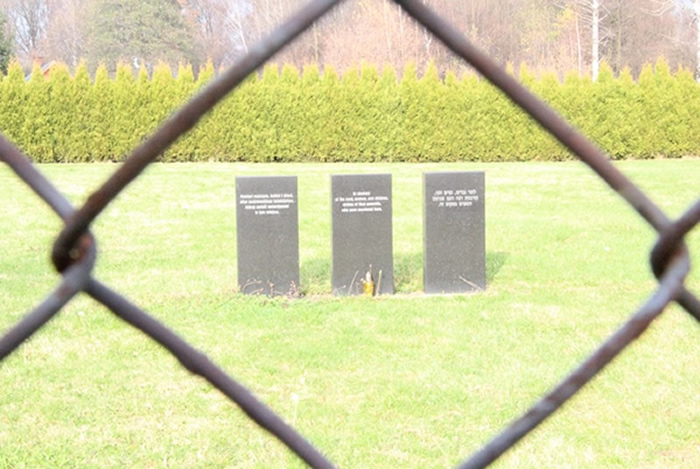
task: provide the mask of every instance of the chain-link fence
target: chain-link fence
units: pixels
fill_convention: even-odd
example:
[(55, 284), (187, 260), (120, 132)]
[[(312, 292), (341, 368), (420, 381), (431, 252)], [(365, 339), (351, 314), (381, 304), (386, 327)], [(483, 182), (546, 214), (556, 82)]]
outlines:
[[(79, 292), (84, 292), (170, 351), (188, 371), (201, 376), (234, 402), (254, 421), (281, 441), (311, 467), (320, 468), (333, 467), (332, 463), (293, 428), (253, 396), (249, 391), (176, 334), (124, 297), (91, 275), (96, 259), (96, 241), (89, 230), (92, 223), (115, 197), (169, 146), (190, 129), (226, 95), (282, 48), (338, 4), (342, 0), (313, 0), (252, 48), (247, 55), (183, 106), (148, 139), (134, 150), (119, 169), (76, 210), (10, 141), (0, 135), (0, 158), (58, 214), (65, 223), (53, 246), (52, 261), (63, 278), (55, 290), (0, 339), (0, 360), (4, 359), (52, 318)], [(674, 301), (700, 322), (700, 301), (683, 285), (690, 268), (690, 258), (683, 237), (700, 222), (700, 198), (677, 220), (671, 220), (636, 186), (614, 167), (603, 153), (468, 41), (460, 32), (419, 0), (394, 0), (400, 7), (497, 87), (592, 169), (639, 213), (660, 234), (651, 254), (651, 262), (659, 287), (640, 309), (565, 379), (518, 419), (460, 466), (464, 468), (484, 467), (494, 461), (566, 402), (630, 344)]]

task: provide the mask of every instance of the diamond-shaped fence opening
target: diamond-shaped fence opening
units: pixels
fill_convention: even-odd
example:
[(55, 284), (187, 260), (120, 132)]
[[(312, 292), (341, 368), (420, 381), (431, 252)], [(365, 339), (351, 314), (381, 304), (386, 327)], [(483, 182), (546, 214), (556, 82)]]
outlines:
[[(59, 215), (65, 223), (53, 246), (52, 261), (62, 277), (55, 290), (0, 338), (0, 360), (4, 359), (52, 318), (79, 292), (84, 292), (171, 352), (188, 371), (201, 376), (234, 402), (256, 423), (276, 437), (310, 466), (318, 468), (333, 467), (332, 463), (310, 443), (242, 386), (189, 344), (126, 298), (96, 279), (91, 273), (97, 257), (94, 237), (89, 230), (92, 223), (112, 200), (173, 142), (197, 124), (198, 120), (267, 60), (335, 6), (341, 0), (313, 0), (253, 47), (248, 54), (184, 105), (145, 142), (133, 150), (121, 167), (77, 209), (46, 179), (13, 144), (0, 135), (0, 158)], [(636, 186), (611, 164), (606, 156), (487, 56), (471, 45), (459, 31), (418, 0), (394, 0), (400, 7), (497, 87), (573, 153), (589, 166), (642, 216), (660, 234), (651, 254), (651, 261), (659, 286), (638, 311), (559, 384), (544, 396), (524, 414), (462, 464), (464, 468), (483, 467), (494, 461), (555, 411), (587, 383), (641, 334), (671, 303), (676, 302), (700, 322), (700, 301), (683, 285), (690, 268), (689, 254), (683, 238), (700, 222), (700, 199), (677, 220), (671, 220)]]

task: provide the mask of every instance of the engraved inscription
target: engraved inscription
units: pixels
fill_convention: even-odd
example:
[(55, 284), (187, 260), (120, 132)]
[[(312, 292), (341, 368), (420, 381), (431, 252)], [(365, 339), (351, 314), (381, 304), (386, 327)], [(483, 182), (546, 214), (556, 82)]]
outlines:
[(476, 189), (447, 189), (443, 190), (435, 190), (431, 197), (432, 202), (436, 204), (438, 208), (451, 208), (470, 207), (480, 200), (480, 196), (478, 194)]
[(247, 211), (254, 213), (254, 215), (279, 215), (283, 212), (289, 210), (291, 206), (295, 204), (294, 195), (290, 193), (264, 193), (260, 194), (241, 194), (239, 200), (239, 204)]
[(390, 199), (386, 196), (375, 195), (370, 191), (353, 191), (352, 195), (341, 197), (335, 197), (334, 202), (340, 205), (341, 209), (340, 208), (341, 213), (377, 212), (383, 212), (386, 204)]

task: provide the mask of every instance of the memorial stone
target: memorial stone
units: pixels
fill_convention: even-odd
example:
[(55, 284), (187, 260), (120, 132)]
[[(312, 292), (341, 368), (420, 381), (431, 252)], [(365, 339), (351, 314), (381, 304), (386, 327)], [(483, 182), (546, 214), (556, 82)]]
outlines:
[(332, 235), (332, 287), (334, 295), (364, 295), (394, 294), (393, 266), (392, 199), (391, 174), (386, 174), (361, 175), (331, 175)]
[(483, 172), (433, 172), (424, 174), (424, 291), (431, 294), (440, 293), (460, 293), (484, 290), (486, 286), (485, 251), (485, 206), (484, 195), (485, 185)]
[(236, 177), (236, 202), (238, 278), (239, 289), (242, 293), (272, 296), (282, 295), (297, 296), (299, 292), (299, 246), (298, 223), (297, 176), (273, 176), (271, 177)]

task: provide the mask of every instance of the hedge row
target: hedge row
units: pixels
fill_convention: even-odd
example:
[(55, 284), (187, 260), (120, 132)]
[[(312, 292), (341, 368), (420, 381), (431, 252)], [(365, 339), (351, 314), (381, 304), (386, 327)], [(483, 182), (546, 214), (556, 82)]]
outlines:
[[(441, 80), (433, 66), (419, 79), (413, 66), (408, 64), (399, 81), (393, 69), (368, 66), (346, 73), (342, 79), (328, 66), (322, 74), (316, 66), (307, 66), (302, 73), (288, 65), (279, 70), (271, 64), (258, 77), (252, 76), (188, 134), (162, 156), (163, 161), (490, 161), (565, 160), (572, 156), (484, 80), (470, 74), (460, 79), (450, 72)], [(155, 129), (165, 117), (215, 75), (211, 67), (201, 70), (196, 80), (191, 68), (182, 66), (175, 75), (166, 65), (157, 66), (150, 77), (143, 71), (135, 77), (128, 66), (120, 66), (113, 78), (101, 67), (92, 80), (83, 65), (72, 75), (66, 66), (56, 65), (46, 79), (37, 67), (28, 81), (18, 65), (12, 65), (0, 85), (0, 130), (37, 162), (118, 161)], [(560, 112), (614, 158), (676, 157), (700, 154), (700, 86), (685, 69), (672, 74), (664, 61), (644, 68), (636, 82), (627, 71), (615, 78), (610, 68), (603, 66), (597, 82), (571, 73), (561, 83), (553, 74), (535, 78), (522, 67), (518, 78)]]

